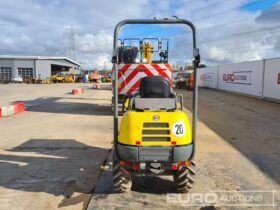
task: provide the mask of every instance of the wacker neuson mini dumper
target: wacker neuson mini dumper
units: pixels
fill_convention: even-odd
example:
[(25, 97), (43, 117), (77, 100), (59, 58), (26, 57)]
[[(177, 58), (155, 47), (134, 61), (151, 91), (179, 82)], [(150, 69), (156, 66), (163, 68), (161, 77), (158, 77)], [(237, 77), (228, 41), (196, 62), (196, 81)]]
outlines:
[(195, 171), (194, 157), (196, 140), (197, 104), (197, 74), (196, 69), (200, 61), (199, 51), (196, 47), (196, 34), (194, 25), (189, 21), (181, 19), (154, 19), (150, 20), (124, 20), (117, 25), (114, 32), (114, 48), (112, 61), (114, 70), (114, 81), (118, 80), (118, 74), (117, 67), (124, 59), (119, 58), (118, 36), (121, 27), (128, 24), (175, 24), (186, 25), (192, 30), (193, 44), (194, 90), (193, 94), (192, 127), (190, 124), (187, 116), (183, 110), (182, 96), (173, 92), (169, 78), (162, 76), (152, 76), (143, 77), (140, 82), (139, 89), (128, 96), (128, 108), (124, 114), (119, 129), (118, 122), (118, 83), (114, 82), (114, 144), (113, 167), (113, 184), (115, 192), (125, 192), (131, 189), (132, 183), (132, 176), (137, 175), (173, 175), (175, 184), (178, 192), (183, 193), (187, 192), (193, 186)]

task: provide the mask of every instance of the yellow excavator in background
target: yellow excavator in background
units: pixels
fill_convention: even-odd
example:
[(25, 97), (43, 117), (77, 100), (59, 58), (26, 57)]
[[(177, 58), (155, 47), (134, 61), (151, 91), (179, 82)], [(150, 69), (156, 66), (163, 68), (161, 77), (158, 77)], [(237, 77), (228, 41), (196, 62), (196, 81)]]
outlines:
[(75, 83), (75, 80), (73, 75), (67, 75), (59, 74), (58, 72), (58, 74), (51, 76), (50, 79), (52, 83)]

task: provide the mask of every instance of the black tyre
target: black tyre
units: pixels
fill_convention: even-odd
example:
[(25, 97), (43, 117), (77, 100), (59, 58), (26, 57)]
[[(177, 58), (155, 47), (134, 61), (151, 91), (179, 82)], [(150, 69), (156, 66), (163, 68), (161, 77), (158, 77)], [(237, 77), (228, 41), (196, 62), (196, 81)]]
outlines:
[(177, 192), (180, 193), (186, 193), (193, 187), (195, 172), (195, 165), (192, 161), (191, 166), (185, 167), (181, 167), (181, 165), (175, 173), (174, 176), (174, 180), (176, 184)]
[(114, 192), (118, 193), (122, 193), (130, 191), (132, 186), (131, 173), (131, 171), (126, 168), (122, 166), (120, 166), (119, 161), (115, 159), (113, 163), (113, 184)]

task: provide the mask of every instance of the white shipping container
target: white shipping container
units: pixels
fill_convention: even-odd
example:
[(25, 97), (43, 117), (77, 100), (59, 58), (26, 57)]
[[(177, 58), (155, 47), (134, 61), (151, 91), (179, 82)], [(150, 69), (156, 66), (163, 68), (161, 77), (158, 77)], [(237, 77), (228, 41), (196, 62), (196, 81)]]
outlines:
[(262, 96), (263, 92), (262, 90), (263, 84), (263, 67), (264, 61), (260, 60), (258, 61), (245, 62), (241, 63), (219, 65), (218, 85), (218, 89), (230, 91), (255, 96)]
[(200, 68), (198, 70), (198, 85), (202, 87), (208, 87), (210, 88), (217, 89), (218, 85), (218, 66), (214, 66), (216, 67), (212, 67)]
[(266, 98), (268, 98), (280, 100), (280, 60), (279, 58), (277, 59), (273, 59), (265, 60), (265, 64), (264, 83), (264, 92), (263, 96)]

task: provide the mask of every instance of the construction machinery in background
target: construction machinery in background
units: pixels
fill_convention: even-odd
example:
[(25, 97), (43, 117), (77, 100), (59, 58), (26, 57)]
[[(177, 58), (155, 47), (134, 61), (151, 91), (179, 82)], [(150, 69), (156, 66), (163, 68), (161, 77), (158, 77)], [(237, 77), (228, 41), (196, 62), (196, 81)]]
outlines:
[(179, 72), (174, 79), (174, 84), (175, 88), (180, 89), (182, 89), (193, 90), (194, 84), (194, 73), (192, 72)]
[(108, 73), (102, 72), (101, 75), (101, 82), (103, 83), (112, 82), (112, 75)]
[(111, 74), (107, 74), (106, 78), (106, 82), (112, 82), (112, 75)]
[(65, 83), (65, 77), (64, 76), (60, 74), (57, 74), (49, 77), (52, 83)]
[(29, 77), (23, 77), (23, 83), (30, 84), (50, 84), (52, 83), (50, 79), (51, 78), (42, 79), (35, 77), (27, 76)]
[(74, 75), (70, 74), (67, 74), (59, 73), (57, 74), (56, 74), (52, 76), (49, 78), (52, 84), (53, 83), (75, 83), (75, 80)]
[[(197, 104), (197, 82), (196, 69), (199, 64), (200, 60), (199, 52), (196, 46), (196, 34), (194, 25), (190, 21), (179, 19), (154, 19), (150, 20), (124, 20), (117, 25), (114, 32), (113, 66), (114, 72), (114, 130), (113, 171), (113, 185), (115, 192), (125, 192), (131, 189), (132, 184), (132, 176), (143, 175), (172, 175), (178, 192), (183, 193), (188, 192), (194, 183), (195, 167), (194, 159), (196, 140)], [(155, 52), (152, 45), (146, 44), (144, 40), (139, 40), (140, 48), (133, 46), (124, 46), (123, 41), (120, 48), (118, 44), (119, 31), (122, 26), (130, 24), (175, 24), (186, 25), (192, 30), (193, 40), (193, 53), (194, 59), (193, 63), (194, 75), (194, 80), (192, 126), (183, 108), (183, 96), (172, 91), (171, 76), (171, 69), (167, 63), (168, 51), (159, 50), (159, 54), (160, 59), (157, 63), (153, 63), (152, 52)], [(119, 97), (126, 93), (128, 107), (121, 120), (120, 127), (119, 126), (118, 111)], [(139, 64), (137, 61), (138, 50), (141, 50)]]
[(89, 81), (92, 82), (97, 83), (101, 82), (101, 76), (98, 72), (97, 70), (93, 70), (90, 74), (89, 72)]

